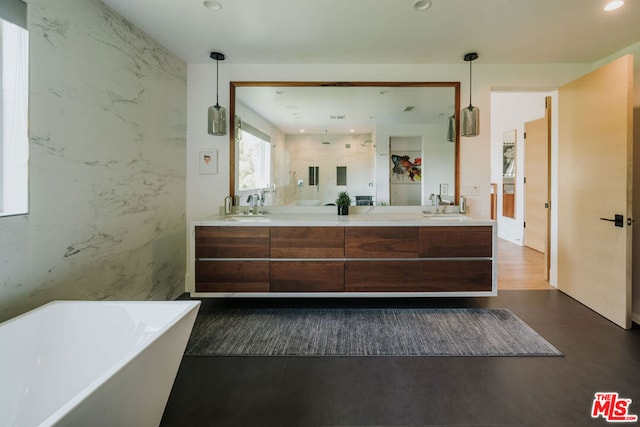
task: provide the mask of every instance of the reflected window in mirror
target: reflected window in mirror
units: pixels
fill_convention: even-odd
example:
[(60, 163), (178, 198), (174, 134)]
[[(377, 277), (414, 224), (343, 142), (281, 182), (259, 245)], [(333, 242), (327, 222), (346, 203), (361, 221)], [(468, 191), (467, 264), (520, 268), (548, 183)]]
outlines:
[(28, 213), (28, 161), (29, 157), (28, 112), (29, 41), (26, 26), (27, 7), (24, 2), (17, 0), (4, 0), (0, 5), (0, 70), (2, 85), (0, 108), (0, 216), (16, 215)]
[(244, 191), (269, 188), (271, 184), (271, 137), (243, 121), (241, 137), (237, 140), (238, 152), (238, 174), (239, 190)]

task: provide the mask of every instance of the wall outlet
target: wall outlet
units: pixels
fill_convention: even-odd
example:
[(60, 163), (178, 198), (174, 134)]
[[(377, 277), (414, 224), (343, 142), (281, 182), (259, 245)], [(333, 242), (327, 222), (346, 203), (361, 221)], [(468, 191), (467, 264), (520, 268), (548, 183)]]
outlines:
[(479, 191), (479, 188), (478, 184), (463, 184), (461, 187), (461, 193), (465, 195), (477, 195)]

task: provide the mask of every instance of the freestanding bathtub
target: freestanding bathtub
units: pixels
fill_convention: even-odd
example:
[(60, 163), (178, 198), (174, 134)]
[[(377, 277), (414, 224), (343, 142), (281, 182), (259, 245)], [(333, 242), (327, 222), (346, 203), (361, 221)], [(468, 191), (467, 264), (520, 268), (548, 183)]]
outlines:
[(158, 426), (200, 305), (199, 301), (130, 302), (55, 301), (0, 324), (0, 426), (22, 427), (27, 426)]

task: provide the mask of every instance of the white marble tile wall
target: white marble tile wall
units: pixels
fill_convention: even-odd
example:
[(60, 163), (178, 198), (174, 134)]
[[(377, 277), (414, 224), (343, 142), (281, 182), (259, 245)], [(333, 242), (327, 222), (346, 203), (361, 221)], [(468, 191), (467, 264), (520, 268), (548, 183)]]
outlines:
[(178, 58), (102, 4), (99, 0), (30, 0), (29, 16), (31, 73), (30, 78), (30, 215), (0, 219), (0, 321), (54, 299), (170, 299), (183, 292), (186, 256), (185, 196), (186, 168), (186, 65)]

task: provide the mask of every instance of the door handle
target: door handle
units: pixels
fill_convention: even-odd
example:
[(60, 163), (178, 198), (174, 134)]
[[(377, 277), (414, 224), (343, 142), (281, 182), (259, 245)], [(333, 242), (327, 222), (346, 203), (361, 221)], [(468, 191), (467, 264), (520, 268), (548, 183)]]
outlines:
[(613, 219), (604, 218), (600, 218), (600, 220), (614, 222), (614, 225), (617, 227), (623, 227), (624, 225), (624, 216), (619, 214), (615, 214), (615, 218)]

